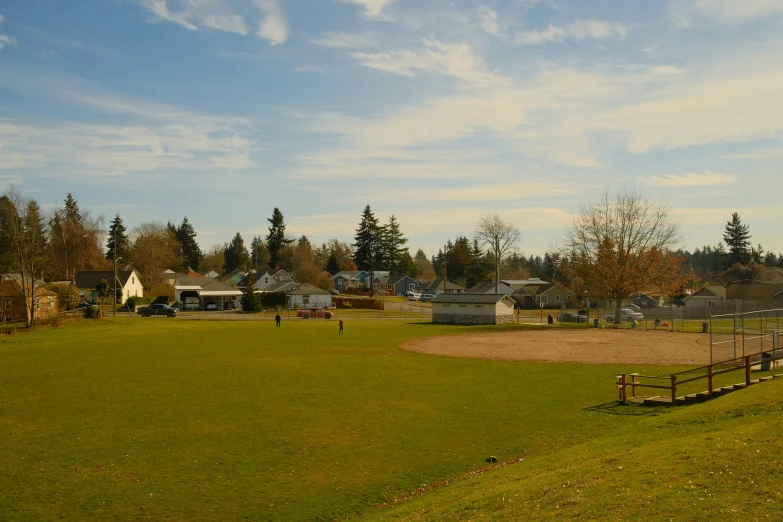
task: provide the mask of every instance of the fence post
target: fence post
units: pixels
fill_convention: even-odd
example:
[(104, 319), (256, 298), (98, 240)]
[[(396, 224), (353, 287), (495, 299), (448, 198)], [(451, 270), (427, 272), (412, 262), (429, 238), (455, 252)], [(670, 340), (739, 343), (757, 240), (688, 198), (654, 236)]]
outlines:
[(708, 366), (708, 383), (709, 397), (713, 397), (713, 368), (712, 364)]
[(619, 397), (621, 402), (626, 402), (626, 374), (620, 374), (619, 377)]
[(638, 383), (637, 379), (638, 373), (634, 373), (633, 375), (632, 373), (632, 397), (636, 398), (636, 386)]
[(676, 400), (677, 380), (677, 375), (671, 375), (671, 402), (672, 406), (675, 405)]
[(746, 385), (750, 386), (751, 380), (751, 357), (753, 356), (748, 355), (744, 357), (745, 363), (745, 377)]

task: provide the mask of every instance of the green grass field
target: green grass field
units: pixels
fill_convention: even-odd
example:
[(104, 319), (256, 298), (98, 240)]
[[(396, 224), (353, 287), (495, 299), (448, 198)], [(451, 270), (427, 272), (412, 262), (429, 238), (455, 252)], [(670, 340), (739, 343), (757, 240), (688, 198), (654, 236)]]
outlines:
[[(474, 518), (464, 505), (448, 512), (449, 490), (466, 499), (474, 480), (498, 480), (480, 477), (437, 489), (395, 512), (383, 506), (420, 488), (448, 482), (482, 468), (490, 454), (502, 461), (524, 458), (525, 462), (494, 473), (536, 477), (536, 462), (551, 466), (551, 480), (558, 481), (557, 468), (567, 457), (597, 452), (610, 451), (619, 432), (623, 452), (632, 451), (634, 433), (649, 442), (655, 434), (673, 434), (668, 418), (689, 426), (686, 413), (615, 404), (614, 375), (618, 370), (663, 374), (668, 368), (562, 364), (558, 365), (449, 358), (403, 352), (397, 346), (406, 339), (481, 330), (399, 321), (346, 321), (346, 336), (338, 336), (336, 323), (325, 321), (291, 321), (276, 329), (272, 322), (194, 321), (159, 319), (117, 318), (0, 339), (0, 470), (0, 519), (226, 519), (277, 520), (409, 517), (441, 517)], [(537, 491), (534, 478), (508, 483), (532, 495)], [(490, 498), (475, 509), (490, 519), (498, 499)], [(559, 512), (546, 501), (538, 514), (555, 517)], [(696, 408), (714, 407), (734, 398), (730, 396)], [(780, 390), (775, 382), (756, 388)], [(597, 500), (593, 513), (601, 512), (604, 501)]]

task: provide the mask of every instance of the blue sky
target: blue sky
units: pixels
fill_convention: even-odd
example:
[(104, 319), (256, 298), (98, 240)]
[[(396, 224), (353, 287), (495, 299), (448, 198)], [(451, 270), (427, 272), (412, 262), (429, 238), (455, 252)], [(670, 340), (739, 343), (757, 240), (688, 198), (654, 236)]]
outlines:
[(631, 187), (668, 203), (682, 224), (686, 248), (718, 243), (725, 223), (736, 210), (764, 248), (782, 253), (783, 116), (783, 0), (486, 1), (434, 0), (10, 0), (0, 3), (0, 185), (14, 183), (48, 209), (60, 203), (69, 190), (88, 209), (109, 219), (118, 211), (130, 228), (144, 221), (180, 221), (185, 214), (197, 229), (202, 249), (228, 241), (238, 229), (246, 239), (264, 233), (274, 206), (282, 209), (291, 235), (308, 235), (315, 243), (333, 237), (349, 241), (367, 202), (383, 221), (395, 213), (412, 247), (431, 255), (449, 238), (471, 234), (479, 215), (495, 211), (522, 230), (521, 251), (540, 255), (555, 244), (581, 203), (594, 201), (605, 191)]

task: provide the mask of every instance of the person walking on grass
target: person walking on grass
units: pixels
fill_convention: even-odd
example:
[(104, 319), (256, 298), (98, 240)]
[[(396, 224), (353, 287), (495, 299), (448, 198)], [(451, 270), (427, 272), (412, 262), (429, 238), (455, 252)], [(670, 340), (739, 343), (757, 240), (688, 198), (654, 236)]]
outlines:
[(281, 325), (281, 317), (279, 313), (277, 313), (275, 317), (276, 327), (280, 327)]
[(339, 334), (337, 335), (343, 335), (344, 333), (344, 325), (343, 320), (339, 320)]

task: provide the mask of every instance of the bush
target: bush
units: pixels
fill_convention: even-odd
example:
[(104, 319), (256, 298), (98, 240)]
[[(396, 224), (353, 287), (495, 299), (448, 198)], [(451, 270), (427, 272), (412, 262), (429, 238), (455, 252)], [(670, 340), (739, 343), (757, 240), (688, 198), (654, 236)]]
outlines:
[(102, 314), (100, 308), (94, 305), (85, 308), (85, 318), (90, 319), (96, 319), (100, 318)]
[(61, 310), (70, 310), (78, 307), (82, 299), (78, 290), (74, 285), (67, 283), (56, 283), (48, 286), (47, 288), (58, 295), (58, 303)]
[(340, 297), (334, 297), (333, 302), (336, 308), (341, 309), (360, 309), (383, 310), (383, 301), (378, 299), (364, 299)]
[(286, 306), (287, 297), (284, 292), (272, 292), (270, 293), (263, 293), (259, 294), (261, 301), (262, 307), (265, 309), (278, 309), (282, 308)]

